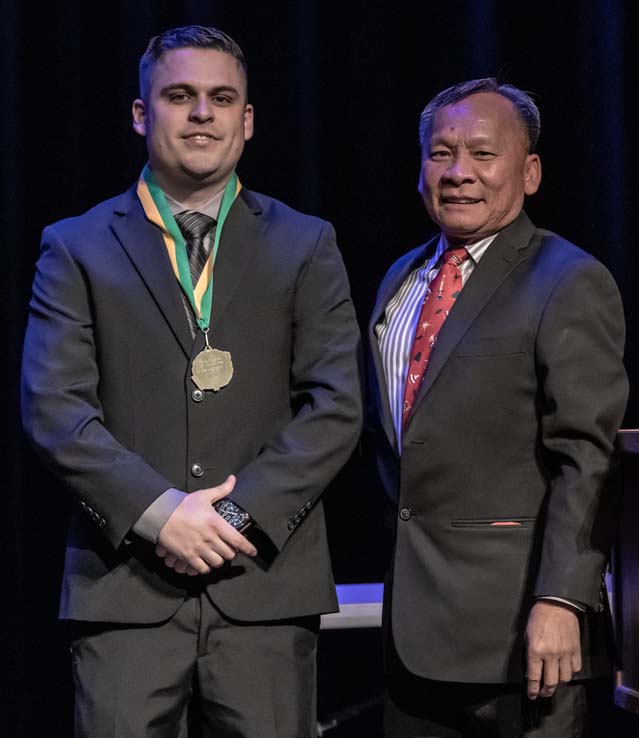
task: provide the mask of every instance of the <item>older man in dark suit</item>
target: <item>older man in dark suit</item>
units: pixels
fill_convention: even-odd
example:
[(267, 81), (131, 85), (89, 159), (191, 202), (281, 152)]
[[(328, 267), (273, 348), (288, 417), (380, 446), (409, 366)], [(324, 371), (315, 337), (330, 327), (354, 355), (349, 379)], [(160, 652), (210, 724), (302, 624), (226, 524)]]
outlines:
[(320, 613), (336, 608), (321, 500), (322, 491), (355, 447), (362, 417), (357, 362), (358, 332), (345, 273), (331, 226), (241, 187), (234, 170), (253, 129), (253, 107), (247, 102), (246, 65), (240, 48), (219, 30), (195, 26), (171, 30), (152, 40), (140, 66), (141, 97), (133, 103), (134, 130), (146, 138), (150, 162), (129, 192), (46, 229), (34, 286), (23, 366), (23, 414), (25, 431), (79, 504), (70, 529), (60, 616), (73, 622), (73, 658), (76, 686), (76, 735), (91, 738), (185, 735), (187, 707), (198, 694), (201, 735), (285, 738), (314, 735), (315, 647)]
[(616, 432), (624, 413), (628, 386), (623, 366), (624, 318), (617, 289), (608, 271), (596, 260), (557, 235), (535, 228), (522, 209), (525, 196), (537, 192), (542, 169), (535, 147), (539, 131), (539, 112), (530, 97), (516, 88), (486, 79), (460, 84), (437, 95), (423, 111), (420, 129), (422, 156), (420, 191), (430, 216), (442, 234), (401, 258), (384, 277), (371, 323), (373, 390), (377, 411), (379, 466), (396, 521), (395, 553), (386, 593), (388, 693), (386, 723), (388, 737), (413, 736), (535, 736), (553, 738), (583, 735), (585, 679), (608, 672), (611, 658), (602, 578), (611, 537), (612, 502), (606, 486)]

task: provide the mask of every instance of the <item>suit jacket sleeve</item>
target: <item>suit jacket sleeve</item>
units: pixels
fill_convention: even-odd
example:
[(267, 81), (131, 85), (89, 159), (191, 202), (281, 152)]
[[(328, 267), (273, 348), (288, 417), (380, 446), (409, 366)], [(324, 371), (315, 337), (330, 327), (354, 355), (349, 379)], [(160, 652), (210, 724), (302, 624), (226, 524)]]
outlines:
[(625, 328), (622, 306), (616, 285), (607, 270), (593, 259), (584, 259), (571, 266), (558, 281), (546, 305), (537, 336), (536, 356), (541, 392), (540, 402), (542, 457), (548, 467), (551, 480), (544, 527), (541, 560), (535, 591), (536, 596), (551, 595), (574, 600), (594, 608), (598, 606), (601, 578), (614, 528), (611, 524), (613, 500), (606, 485), (614, 450), (615, 436), (623, 417), (627, 399), (628, 385), (622, 361)]
[(82, 507), (115, 547), (119, 546), (143, 511), (172, 484), (115, 439), (105, 426), (98, 388), (100, 379), (95, 345), (89, 292), (80, 266), (72, 257), (54, 228), (44, 230), (41, 255), (37, 265), (24, 348), (22, 374), (22, 415), (25, 432), (57, 476), (68, 486)]
[(290, 395), (295, 417), (264, 446), (254, 461), (237, 472), (237, 484), (230, 497), (249, 513), (266, 533), (277, 548), (281, 549), (291, 534), (316, 503), (322, 491), (349, 457), (357, 443), (362, 425), (362, 405), (360, 375), (358, 363), (360, 338), (344, 266), (335, 242), (334, 231), (330, 225), (324, 224), (309, 260), (299, 275), (294, 298), (290, 379)]

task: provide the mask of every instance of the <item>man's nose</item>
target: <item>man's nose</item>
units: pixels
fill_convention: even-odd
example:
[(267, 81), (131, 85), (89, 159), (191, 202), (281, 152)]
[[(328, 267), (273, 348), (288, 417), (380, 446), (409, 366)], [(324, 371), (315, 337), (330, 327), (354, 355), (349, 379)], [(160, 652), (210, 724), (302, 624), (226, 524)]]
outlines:
[(457, 185), (466, 182), (475, 180), (475, 175), (472, 158), (464, 152), (460, 152), (452, 157), (444, 174), (445, 178)]
[(191, 119), (201, 122), (206, 122), (214, 119), (214, 108), (211, 102), (206, 95), (197, 96), (195, 103), (190, 112)]

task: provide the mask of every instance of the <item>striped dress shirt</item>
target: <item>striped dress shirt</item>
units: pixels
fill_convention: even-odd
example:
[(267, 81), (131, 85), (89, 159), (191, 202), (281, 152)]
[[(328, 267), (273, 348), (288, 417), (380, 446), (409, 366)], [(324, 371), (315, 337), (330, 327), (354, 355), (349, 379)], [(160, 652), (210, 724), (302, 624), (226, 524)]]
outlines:
[[(449, 247), (446, 237), (442, 234), (432, 257), (412, 271), (389, 302), (382, 318), (375, 327), (375, 334), (377, 338), (384, 371), (399, 453), (401, 452), (402, 417), (404, 393), (407, 371), (417, 323), (428, 286), (436, 275), (441, 265), (441, 256)], [(471, 256), (461, 266), (463, 286), (490, 244), (498, 234), (493, 235), (465, 247)]]

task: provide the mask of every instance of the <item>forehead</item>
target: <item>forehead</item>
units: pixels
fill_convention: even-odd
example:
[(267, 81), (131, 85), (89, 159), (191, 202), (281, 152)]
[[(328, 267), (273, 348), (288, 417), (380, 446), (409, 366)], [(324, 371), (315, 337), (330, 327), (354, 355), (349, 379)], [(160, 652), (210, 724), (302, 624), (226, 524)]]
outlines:
[(475, 94), (437, 110), (433, 118), (431, 138), (453, 135), (467, 137), (493, 137), (519, 139), (524, 143), (525, 136), (522, 124), (511, 101), (499, 94), (487, 92)]
[(182, 83), (201, 88), (223, 87), (233, 87), (244, 92), (246, 88), (246, 81), (244, 73), (238, 61), (231, 54), (213, 49), (187, 47), (167, 51), (151, 70), (150, 83), (151, 91), (156, 92), (168, 86)]

